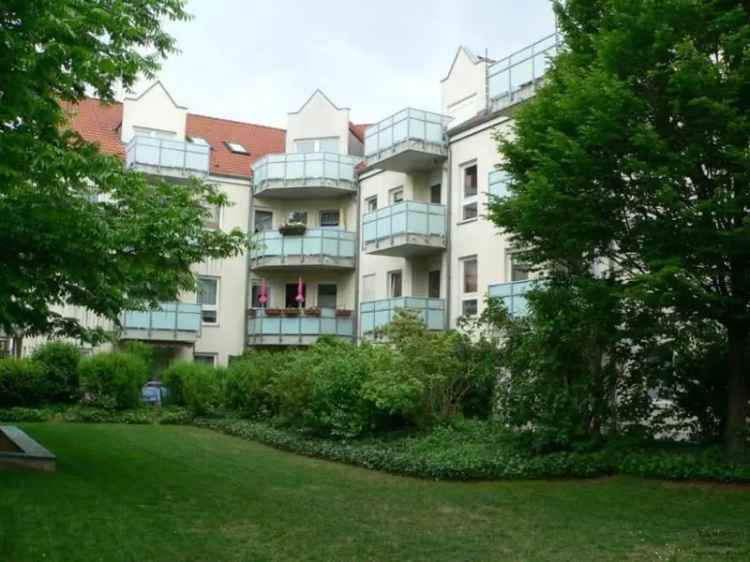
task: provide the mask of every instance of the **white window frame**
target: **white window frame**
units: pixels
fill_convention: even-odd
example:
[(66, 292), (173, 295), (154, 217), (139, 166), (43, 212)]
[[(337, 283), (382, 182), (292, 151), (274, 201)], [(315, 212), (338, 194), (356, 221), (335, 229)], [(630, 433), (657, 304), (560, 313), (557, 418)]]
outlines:
[(193, 355), (193, 360), (195, 363), (195, 359), (199, 357), (204, 358), (211, 358), (211, 367), (216, 367), (218, 357), (218, 353), (212, 352), (195, 352)]
[[(461, 215), (459, 223), (470, 222), (478, 220), (479, 216), (479, 168), (477, 160), (473, 160), (460, 166), (461, 174), (460, 188), (461, 190)], [(466, 196), (466, 170), (472, 167), (476, 168), (476, 181), (477, 183), (474, 195)], [(474, 206), (476, 210), (475, 216), (466, 218), (466, 207)]]
[(229, 151), (235, 154), (244, 155), (249, 155), (250, 153), (244, 145), (235, 141), (224, 141), (225, 145)]
[[(476, 301), (477, 313), (479, 309), (479, 304), (478, 300), (480, 283), (479, 282), (479, 270), (478, 255), (469, 255), (459, 259), (461, 266), (460, 270), (461, 274), (461, 312), (463, 316), (464, 306), (465, 301)], [(466, 292), (466, 264), (470, 262), (475, 262), (475, 282), (476, 286), (474, 291)]]
[[(404, 201), (404, 190), (403, 186), (399, 186), (389, 190), (389, 204), (394, 205), (400, 203)], [(400, 200), (396, 202), (396, 196), (400, 194)]]
[[(374, 212), (378, 210), (378, 198), (377, 194), (372, 196), (365, 198), (366, 210), (366, 214)], [(374, 204), (373, 208), (371, 208), (371, 203), (375, 203)]]
[[(337, 150), (333, 153), (338, 153), (340, 148), (340, 136), (334, 136), (332, 137), (328, 137), (306, 138), (295, 139), (295, 152), (302, 154), (321, 153), (322, 143), (324, 141), (335, 141), (337, 144)], [(299, 150), (299, 143), (313, 143), (312, 147), (313, 151), (305, 152)]]
[[(388, 298), (402, 298), (404, 294), (404, 278), (402, 269), (388, 271), (387, 278), (387, 287), (386, 287)], [(400, 284), (399, 289), (400, 295), (392, 295), (392, 279), (397, 273), (400, 277)]]
[(513, 282), (520, 282), (527, 281), (531, 279), (531, 272), (527, 270), (527, 275), (525, 279), (513, 280), (513, 271), (514, 259), (522, 256), (525, 252), (519, 249), (519, 250), (510, 251), (506, 251), (506, 281), (510, 283)]
[(217, 212), (216, 222), (204, 221), (204, 227), (209, 229), (216, 230), (221, 230), (223, 223), (223, 214), (224, 207), (221, 205), (207, 204), (205, 205), (212, 213), (215, 208)]
[[(323, 209), (319, 211), (318, 217), (320, 228), (340, 228), (342, 224), (342, 214), (340, 209)], [(336, 213), (338, 218), (337, 219), (337, 224), (333, 225), (323, 225), (323, 213)]]
[(138, 126), (133, 126), (134, 135), (139, 136), (149, 137), (161, 139), (176, 139), (177, 133), (173, 131), (166, 130), (148, 127)]
[(258, 232), (258, 223), (256, 219), (256, 213), (260, 212), (261, 213), (269, 213), (271, 216), (271, 224), (269, 230), (273, 230), (274, 225), (275, 213), (271, 209), (263, 208), (254, 208), (253, 211), (253, 232)]
[(201, 311), (201, 319), (202, 325), (211, 326), (217, 326), (220, 324), (219, 309), (219, 304), (221, 301), (221, 280), (219, 277), (206, 275), (199, 275), (199, 280), (214, 280), (216, 283), (216, 301), (214, 305), (200, 303), (200, 295), (196, 293), (196, 303), (201, 304), (201, 310), (216, 311), (216, 320), (213, 322), (208, 322), (204, 320)]

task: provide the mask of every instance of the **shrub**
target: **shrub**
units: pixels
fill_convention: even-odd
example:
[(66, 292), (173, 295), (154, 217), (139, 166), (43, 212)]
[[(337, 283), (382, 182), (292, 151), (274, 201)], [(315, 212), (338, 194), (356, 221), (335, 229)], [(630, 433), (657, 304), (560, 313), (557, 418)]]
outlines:
[(79, 397), (78, 367), (81, 357), (78, 346), (63, 342), (49, 342), (36, 349), (31, 359), (39, 364), (42, 372), (43, 382), (42, 396), (46, 401), (67, 403), (76, 401)]
[(205, 415), (216, 409), (221, 403), (222, 378), (223, 370), (192, 362), (175, 362), (164, 372), (162, 379), (169, 391), (169, 401), (174, 404), (185, 405), (196, 415)]
[(134, 408), (140, 404), (141, 392), (142, 387), (148, 379), (148, 368), (141, 357), (123, 352), (97, 354), (83, 359), (79, 366), (79, 374), (84, 393), (87, 400), (101, 406), (119, 409)]
[(155, 351), (154, 347), (144, 342), (138, 341), (129, 341), (124, 344), (123, 349), (124, 352), (140, 357), (146, 365), (149, 374), (153, 374), (155, 362)]
[(224, 383), (224, 405), (228, 408), (237, 412), (244, 417), (270, 417), (277, 414), (278, 409), (273, 387), (280, 360), (284, 358), (286, 354), (267, 352), (254, 352), (232, 362), (226, 372), (226, 377)]
[(0, 407), (31, 406), (38, 404), (44, 397), (43, 370), (40, 364), (27, 359), (7, 358), (9, 359), (0, 359)]

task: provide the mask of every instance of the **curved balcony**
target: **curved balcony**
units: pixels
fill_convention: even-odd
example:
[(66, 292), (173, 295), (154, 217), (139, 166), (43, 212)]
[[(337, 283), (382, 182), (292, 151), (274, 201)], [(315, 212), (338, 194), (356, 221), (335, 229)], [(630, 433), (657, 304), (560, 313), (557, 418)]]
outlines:
[(381, 329), (391, 322), (399, 309), (406, 309), (418, 313), (429, 330), (445, 330), (445, 300), (441, 299), (418, 297), (400, 297), (364, 302), (360, 304), (360, 320), (362, 328), (362, 334), (371, 334), (377, 330)]
[(125, 150), (127, 167), (150, 174), (179, 178), (195, 176), (208, 176), (210, 168), (210, 146), (180, 140), (155, 138), (147, 136), (136, 135), (128, 143)]
[(269, 315), (267, 309), (250, 309), (250, 317), (248, 321), (248, 345), (255, 346), (285, 346), (312, 345), (320, 336), (329, 335), (349, 340), (354, 339), (354, 321), (349, 310), (347, 315), (342, 315), (341, 311), (331, 308), (320, 308), (314, 316), (302, 311), (296, 316)]
[(446, 133), (447, 125), (451, 118), (443, 115), (411, 108), (407, 108), (367, 128), (365, 134), (365, 151), (366, 165), (368, 169), (374, 168), (405, 173), (411, 173), (429, 170), (440, 164), (447, 158), (448, 150)]
[(198, 340), (201, 335), (201, 305), (193, 303), (162, 303), (158, 310), (138, 311), (126, 311), (120, 316), (121, 330), (120, 338), (124, 340), (135, 340), (192, 343)]
[(321, 269), (353, 269), (355, 265), (355, 233), (336, 229), (321, 228), (308, 230), (302, 235), (285, 235), (277, 230), (262, 231), (254, 236), (255, 247), (250, 255), (252, 269), (300, 268)]
[(446, 247), (446, 206), (412, 201), (404, 201), (363, 215), (363, 248), (366, 253), (398, 257), (411, 257), (443, 251)]
[(355, 167), (360, 158), (347, 155), (327, 153), (302, 153), (298, 154), (270, 154), (253, 163), (253, 192), (257, 197), (274, 198), (312, 198), (337, 197), (356, 193), (357, 187)]

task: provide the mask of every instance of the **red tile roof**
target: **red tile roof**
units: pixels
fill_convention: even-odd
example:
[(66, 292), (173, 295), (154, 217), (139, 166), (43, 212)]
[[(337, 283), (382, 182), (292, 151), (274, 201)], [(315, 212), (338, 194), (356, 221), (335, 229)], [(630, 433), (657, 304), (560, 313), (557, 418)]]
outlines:
[(349, 127), (350, 132), (361, 142), (364, 143), (364, 137), (365, 131), (371, 124), (355, 124), (350, 122)]
[[(260, 157), (270, 153), (283, 153), (285, 149), (285, 130), (272, 127), (192, 114), (187, 114), (186, 133), (189, 137), (199, 137), (205, 139), (211, 147), (211, 173), (217, 175), (249, 177), (251, 164)], [(88, 141), (98, 143), (101, 151), (124, 158), (124, 146), (120, 139), (123, 108), (121, 103), (105, 104), (96, 99), (87, 98), (75, 105), (64, 104), (71, 114), (70, 126)], [(244, 146), (250, 155), (242, 155), (231, 152), (224, 143), (225, 141), (238, 143)]]

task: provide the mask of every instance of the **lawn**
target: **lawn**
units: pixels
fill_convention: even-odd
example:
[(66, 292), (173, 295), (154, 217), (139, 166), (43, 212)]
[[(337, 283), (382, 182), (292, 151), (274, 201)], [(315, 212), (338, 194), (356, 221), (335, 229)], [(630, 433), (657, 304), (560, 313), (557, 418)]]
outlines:
[(134, 561), (376, 560), (635, 561), (750, 560), (750, 487), (697, 484), (680, 484), (625, 478), (573, 481), (481, 483), (441, 483), (403, 478), (280, 452), (251, 442), (193, 427), (72, 424), (22, 424), (24, 429), (59, 456), (57, 474), (0, 470), (0, 558), (3, 562), (50, 561)]

